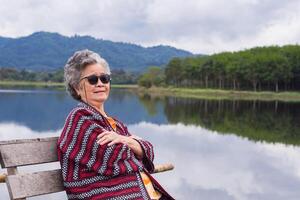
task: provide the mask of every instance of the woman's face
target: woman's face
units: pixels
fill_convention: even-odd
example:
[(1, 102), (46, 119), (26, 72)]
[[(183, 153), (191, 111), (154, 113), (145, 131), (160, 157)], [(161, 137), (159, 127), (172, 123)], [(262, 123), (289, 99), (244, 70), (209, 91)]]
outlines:
[(110, 82), (106, 83), (103, 83), (98, 77), (97, 83), (93, 84), (90, 83), (87, 78), (83, 78), (88, 77), (92, 75), (95, 75), (99, 77), (100, 75), (107, 74), (105, 68), (98, 63), (94, 64), (92, 64), (85, 67), (81, 74), (81, 80), (79, 84), (79, 86), (76, 91), (80, 95), (82, 100), (87, 103), (97, 108), (98, 108), (105, 102), (109, 95), (110, 89)]

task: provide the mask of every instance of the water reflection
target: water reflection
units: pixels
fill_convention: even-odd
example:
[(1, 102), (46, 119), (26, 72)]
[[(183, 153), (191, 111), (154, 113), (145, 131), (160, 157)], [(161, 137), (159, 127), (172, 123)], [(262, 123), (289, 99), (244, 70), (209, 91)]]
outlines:
[[(221, 134), (235, 134), (256, 141), (281, 142), (282, 143), (300, 145), (300, 103), (250, 101), (208, 100), (166, 97), (139, 96), (132, 92), (125, 90), (113, 89), (105, 106), (108, 114), (116, 117), (127, 124), (139, 123), (145, 121), (157, 124), (173, 124), (182, 123), (188, 125), (195, 125), (203, 127), (210, 130), (216, 131)], [(11, 122), (23, 125), (37, 131), (56, 130), (62, 127), (67, 114), (74, 106), (77, 102), (73, 100), (63, 91), (24, 91), (0, 90), (0, 122)]]
[(300, 192), (297, 188), (300, 183), (300, 151), (299, 147), (288, 146), (280, 144), (254, 143), (246, 139), (241, 138), (234, 135), (221, 135), (211, 131), (195, 126), (186, 126), (181, 124), (173, 125), (163, 125), (159, 126), (154, 124), (142, 123), (130, 127), (130, 130), (139, 133), (147, 132), (141, 136), (148, 137), (155, 144), (159, 162), (168, 161), (167, 158), (176, 165), (175, 171), (168, 174), (164, 174), (161, 181), (175, 194), (178, 199), (262, 199), (266, 200), (271, 199), (295, 199), (299, 197)]
[[(295, 200), (300, 196), (300, 192), (298, 189), (300, 182), (300, 148), (295, 146), (279, 144), (270, 144), (263, 142), (253, 142), (247, 139), (231, 134), (224, 135), (202, 128), (198, 126), (178, 124), (174, 125), (159, 125), (151, 123), (142, 122), (142, 123), (133, 124), (128, 127), (131, 132), (151, 141), (154, 145), (156, 154), (155, 161), (157, 163), (170, 162), (174, 163), (176, 168), (173, 171), (155, 175), (164, 186), (178, 199), (203, 199), (230, 200), (234, 199), (239, 200), (254, 200), (258, 199), (271, 200), (280, 200), (284, 199)], [(38, 132), (30, 130), (26, 127), (13, 124), (2, 124), (0, 126), (0, 140), (12, 138), (20, 138), (19, 133), (22, 132), (26, 133), (26, 138), (30, 137), (56, 135), (61, 131), (47, 132)], [(9, 199), (3, 184), (0, 189), (1, 195), (0, 200)], [(65, 199), (64, 194), (51, 195), (52, 199)], [(47, 196), (42, 198), (32, 198), (35, 199), (51, 199)]]
[[(138, 96), (130, 91), (113, 89), (106, 106), (107, 112), (112, 116), (116, 116), (127, 124), (131, 132), (152, 141), (156, 149), (156, 163), (170, 162), (174, 163), (176, 167), (174, 171), (156, 175), (162, 184), (178, 199), (212, 199), (221, 200), (226, 199), (249, 200), (258, 199), (269, 200), (286, 199), (293, 200), (300, 196), (299, 186), (300, 180), (300, 151), (299, 147), (300, 141), (300, 103), (269, 102), (253, 101), (204, 100), (167, 97)], [(0, 91), (0, 140), (58, 135), (68, 112), (76, 103), (62, 91)], [(62, 193), (33, 199), (65, 199), (65, 194)], [(9, 199), (6, 188), (3, 184), (0, 188), (0, 199)]]
[[(54, 130), (60, 129), (63, 126), (66, 116), (69, 112), (78, 102), (74, 100), (64, 91), (36, 90), (29, 91), (19, 90), (0, 90), (0, 122), (11, 122), (23, 125), (37, 131)], [(168, 122), (164, 114), (162, 106), (158, 105), (156, 115), (149, 114), (146, 108), (141, 104), (137, 95), (126, 90), (113, 89), (110, 95), (110, 97), (105, 106), (108, 114), (116, 117), (127, 124), (135, 123), (141, 121), (147, 121), (159, 124)]]
[(165, 97), (164, 98), (160, 97), (152, 98), (148, 96), (141, 96), (140, 98), (144, 105), (150, 110), (158, 105), (163, 104), (164, 112), (167, 118), (168, 122), (173, 124), (180, 123), (197, 125), (222, 134), (234, 134), (257, 141), (279, 142), (300, 145), (300, 103), (290, 103), (274, 101), (275, 102), (258, 101), (214, 100), (189, 99), (185, 98)]
[(60, 91), (38, 90), (27, 91), (22, 90), (18, 90), (13, 92), (9, 90), (3, 90), (0, 93), (0, 108), (1, 112), (0, 117), (0, 122), (11, 122), (21, 124), (38, 131), (51, 130), (55, 130), (61, 128), (63, 124), (67, 114), (74, 105), (74, 101), (69, 98), (64, 92)]

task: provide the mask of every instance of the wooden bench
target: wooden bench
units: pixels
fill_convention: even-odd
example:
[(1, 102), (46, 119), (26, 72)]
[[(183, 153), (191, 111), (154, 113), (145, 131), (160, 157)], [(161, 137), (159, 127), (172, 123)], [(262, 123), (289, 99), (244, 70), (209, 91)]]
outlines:
[[(58, 162), (56, 147), (57, 137), (26, 139), (18, 140), (0, 141), (0, 159), (1, 167), (7, 169), (7, 174), (0, 175), (1, 182), (6, 182), (9, 193), (10, 199), (25, 199), (29, 197), (53, 193), (64, 191), (63, 182), (61, 175), (61, 169), (57, 169), (45, 171), (41, 171), (29, 173), (18, 173), (18, 167), (22, 166), (42, 164), (43, 163), (47, 163)], [(174, 169), (172, 164), (165, 164), (161, 165), (155, 165), (155, 173)]]

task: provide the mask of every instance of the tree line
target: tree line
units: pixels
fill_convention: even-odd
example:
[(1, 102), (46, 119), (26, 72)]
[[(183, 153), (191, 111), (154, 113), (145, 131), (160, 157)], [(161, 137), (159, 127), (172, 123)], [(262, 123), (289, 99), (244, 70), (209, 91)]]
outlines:
[[(13, 68), (8, 68), (2, 67), (4, 68), (0, 68), (0, 80), (3, 81), (21, 81), (42, 82), (63, 82), (64, 80), (64, 73), (63, 68), (59, 69), (55, 71), (33, 71), (24, 69), (20, 70)], [(139, 74), (131, 72), (127, 72), (122, 69), (114, 69), (111, 71), (112, 75), (112, 83), (115, 84), (136, 84)]]
[(191, 57), (183, 58), (174, 58), (168, 63), (164, 69), (160, 69), (156, 67), (152, 67), (144, 74), (139, 78), (139, 85), (147, 87), (170, 85), (178, 87), (216, 88), (218, 89), (249, 90), (259, 91), (266, 90), (279, 91), (300, 90), (300, 45), (287, 45), (282, 47), (277, 46), (263, 47), (258, 47), (237, 52), (224, 52), (208, 56)]
[(24, 69), (20, 70), (14, 68), (10, 68), (4, 67), (2, 68), (0, 68), (0, 80), (3, 81), (22, 81), (41, 82), (63, 82), (64, 78), (63, 77), (63, 69), (60, 69), (56, 71), (51, 72), (43, 71), (37, 72)]

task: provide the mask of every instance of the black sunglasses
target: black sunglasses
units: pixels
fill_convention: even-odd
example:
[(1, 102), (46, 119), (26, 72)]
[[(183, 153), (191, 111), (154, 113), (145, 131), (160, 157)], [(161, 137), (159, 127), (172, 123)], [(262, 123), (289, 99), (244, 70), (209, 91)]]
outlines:
[(103, 84), (107, 84), (109, 83), (111, 79), (109, 74), (102, 74), (99, 76), (95, 75), (91, 75), (86, 77), (81, 78), (80, 80), (87, 79), (89, 83), (89, 84), (94, 85), (96, 85), (97, 84), (99, 79), (100, 79), (100, 80)]

